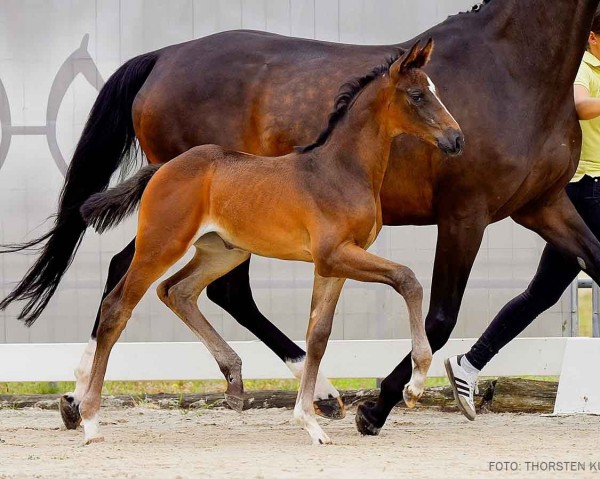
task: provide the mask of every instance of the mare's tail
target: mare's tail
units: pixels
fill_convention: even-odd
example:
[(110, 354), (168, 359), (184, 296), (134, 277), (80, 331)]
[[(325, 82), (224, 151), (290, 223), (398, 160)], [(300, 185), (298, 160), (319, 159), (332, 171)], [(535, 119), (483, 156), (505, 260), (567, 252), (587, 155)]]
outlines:
[(117, 225), (124, 219), (135, 211), (142, 197), (142, 195), (148, 183), (161, 165), (148, 165), (142, 169), (131, 178), (108, 190), (100, 193), (96, 193), (91, 196), (85, 201), (80, 210), (84, 221), (89, 226), (93, 226), (98, 233), (102, 233), (107, 230)]
[(0, 304), (1, 311), (14, 301), (28, 301), (18, 317), (29, 326), (38, 318), (54, 294), (63, 275), (71, 263), (85, 233), (86, 225), (81, 216), (79, 210), (84, 201), (91, 195), (106, 189), (113, 174), (118, 168), (127, 169), (135, 157), (135, 134), (132, 119), (132, 107), (135, 97), (150, 74), (158, 58), (158, 53), (148, 53), (128, 61), (111, 76), (98, 95), (84, 129), (67, 172), (65, 181), (60, 197), (60, 204), (54, 227), (43, 236), (27, 243), (7, 246), (1, 252), (15, 252), (43, 245), (41, 255), (16, 287)]

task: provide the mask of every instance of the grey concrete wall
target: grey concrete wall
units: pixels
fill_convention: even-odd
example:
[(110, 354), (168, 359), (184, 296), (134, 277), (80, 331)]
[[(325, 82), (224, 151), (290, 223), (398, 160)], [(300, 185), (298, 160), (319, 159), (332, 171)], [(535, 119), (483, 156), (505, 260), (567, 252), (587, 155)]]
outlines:
[[(393, 43), (404, 40), (455, 13), (472, 7), (472, 0), (73, 0), (0, 0), (0, 79), (7, 96), (0, 91), (0, 123), (5, 148), (9, 132), (13, 133), (8, 151), (0, 150), (0, 213), (0, 243), (28, 240), (46, 231), (50, 223), (43, 221), (54, 212), (63, 178), (61, 171), (70, 157), (100, 84), (123, 62), (140, 53), (226, 29), (249, 28), (333, 41), (365, 43)], [(15, 306), (0, 315), (0, 342), (86, 341), (92, 325), (110, 258), (133, 238), (134, 220), (102, 237), (88, 233), (56, 296), (36, 325), (27, 330), (15, 318), (18, 310)], [(489, 228), (470, 279), (455, 337), (477, 336), (504, 303), (523, 288), (534, 272), (543, 244), (542, 240), (507, 220)], [(302, 339), (307, 322), (313, 266), (254, 258), (251, 273), (256, 300), (261, 310), (294, 339)], [(404, 304), (387, 288), (349, 282), (338, 308), (333, 337), (339, 339), (398, 338), (409, 336)], [(436, 236), (436, 227), (385, 228), (373, 250), (391, 259), (413, 266), (429, 294)], [(123, 339), (130, 341), (191, 340), (192, 336), (150, 291), (133, 315)], [(33, 261), (33, 256), (13, 254), (0, 256), (0, 294), (5, 295)], [(527, 335), (561, 336), (562, 324), (568, 314), (568, 303), (563, 300), (527, 331)], [(200, 303), (212, 323), (230, 340), (253, 338), (226, 314), (203, 298)], [(64, 66), (56, 87), (52, 88), (58, 71), (89, 33), (88, 58), (85, 45)], [(59, 110), (55, 120), (47, 111), (48, 102)], [(57, 145), (50, 149), (47, 138), (56, 131)], [(61, 87), (67, 88), (65, 97), (56, 98)], [(81, 70), (86, 74), (74, 76)]]

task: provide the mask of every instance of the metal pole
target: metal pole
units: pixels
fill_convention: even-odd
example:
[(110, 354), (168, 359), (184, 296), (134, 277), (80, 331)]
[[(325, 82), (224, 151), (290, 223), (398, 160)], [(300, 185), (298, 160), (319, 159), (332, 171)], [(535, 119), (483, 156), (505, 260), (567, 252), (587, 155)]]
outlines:
[(579, 280), (575, 279), (571, 285), (571, 312), (569, 329), (568, 333), (570, 337), (575, 337), (579, 336), (579, 331), (578, 308), (578, 300)]
[(594, 282), (592, 286), (592, 307), (593, 311), (592, 320), (592, 335), (596, 338), (600, 337), (600, 289), (598, 285)]

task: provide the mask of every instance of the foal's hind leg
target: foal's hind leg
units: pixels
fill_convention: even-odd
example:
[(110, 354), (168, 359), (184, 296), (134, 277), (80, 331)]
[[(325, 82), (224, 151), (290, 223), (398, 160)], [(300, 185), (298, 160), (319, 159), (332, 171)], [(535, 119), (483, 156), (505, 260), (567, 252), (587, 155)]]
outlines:
[[(250, 286), (249, 271), (249, 259), (228, 273), (216, 280), (207, 287), (207, 297), (212, 301), (227, 311), (238, 323), (248, 329), (283, 361), (295, 377), (300, 380), (303, 372), (306, 353), (285, 335), (260, 312), (253, 298)], [(329, 419), (342, 419), (346, 416), (343, 402), (338, 391), (325, 376), (319, 373), (316, 384), (314, 398), (314, 406), (316, 414)]]
[(239, 357), (210, 324), (199, 310), (197, 303), (200, 293), (213, 281), (237, 266), (248, 258), (249, 254), (244, 251), (227, 248), (219, 236), (211, 234), (200, 239), (196, 244), (197, 251), (193, 259), (180, 271), (166, 280), (157, 288), (158, 297), (189, 326), (204, 344), (215, 359), (228, 384), (225, 396), (228, 403), (234, 410), (241, 412), (244, 407), (244, 393), (241, 369), (242, 363)]
[(79, 425), (81, 421), (81, 417), (79, 413), (79, 405), (88, 387), (92, 364), (96, 348), (97, 338), (97, 331), (100, 321), (102, 302), (117, 285), (126, 273), (132, 261), (135, 251), (135, 237), (127, 246), (126, 248), (112, 258), (110, 262), (107, 279), (101, 302), (90, 338), (81, 358), (78, 366), (75, 370), (76, 384), (74, 391), (66, 393), (61, 397), (59, 406), (62, 419), (67, 429), (76, 429)]
[[(408, 407), (413, 407), (423, 392), (427, 372), (431, 363), (432, 351), (425, 333), (422, 315), (422, 288), (412, 271), (407, 267), (376, 256), (353, 244), (345, 244), (335, 248), (325, 257), (315, 259), (315, 264), (318, 272), (324, 276), (344, 277), (365, 282), (376, 282), (391, 285), (405, 300), (408, 308), (412, 343), (412, 350), (411, 355), (413, 363), (412, 377), (403, 392), (405, 402)], [(329, 248), (325, 247), (320, 250), (326, 252)]]
[(159, 253), (136, 256), (128, 272), (113, 291), (103, 300), (100, 323), (98, 328), (97, 345), (92, 366), (88, 388), (79, 407), (83, 423), (85, 440), (86, 444), (103, 440), (99, 432), (98, 414), (101, 398), (101, 391), (111, 349), (117, 341), (134, 309), (152, 283), (156, 280), (186, 252), (174, 241), (175, 247), (164, 247)]
[(325, 351), (332, 327), (334, 313), (345, 279), (341, 278), (324, 278), (315, 273), (310, 318), (306, 337), (307, 343), (307, 352), (300, 386), (294, 411), (294, 419), (310, 434), (313, 444), (327, 444), (332, 442), (317, 423), (313, 406), (314, 391), (321, 360)]

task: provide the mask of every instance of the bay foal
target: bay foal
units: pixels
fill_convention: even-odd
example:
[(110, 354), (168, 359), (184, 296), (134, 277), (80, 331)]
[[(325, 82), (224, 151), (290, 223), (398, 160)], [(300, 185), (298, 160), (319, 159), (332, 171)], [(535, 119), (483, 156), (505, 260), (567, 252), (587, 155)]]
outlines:
[(248, 259), (250, 254), (289, 260), (315, 262), (315, 274), (310, 317), (307, 333), (307, 355), (294, 415), (316, 444), (331, 442), (315, 420), (313, 401), (316, 376), (331, 330), (334, 311), (345, 279), (388, 284), (404, 297), (408, 308), (412, 342), (413, 373), (404, 391), (405, 404), (412, 407), (421, 395), (432, 355), (422, 321), (422, 288), (410, 269), (364, 251), (375, 239), (382, 225), (379, 195), (393, 138), (403, 133), (414, 134), (451, 155), (461, 153), (464, 139), (457, 123), (437, 97), (433, 83), (421, 69), (428, 61), (434, 44), (430, 39), (422, 49), (416, 43), (408, 52), (341, 88), (327, 128), (313, 144), (280, 158), (259, 157), (225, 150), (215, 144), (195, 147), (161, 167), (147, 166), (131, 179), (109, 191), (92, 196), (81, 209), (85, 220), (101, 231), (119, 222), (141, 199), (135, 257), (125, 276), (103, 302), (97, 345), (87, 390), (80, 405), (86, 443), (102, 440), (98, 427), (100, 395), (110, 350), (122, 332), (133, 310), (149, 287), (193, 245), (197, 251), (188, 265), (158, 286), (158, 296), (198, 335), (217, 361), (228, 382), (227, 399), (239, 408), (243, 393), (240, 359), (205, 319), (197, 305), (197, 298), (207, 285)]

